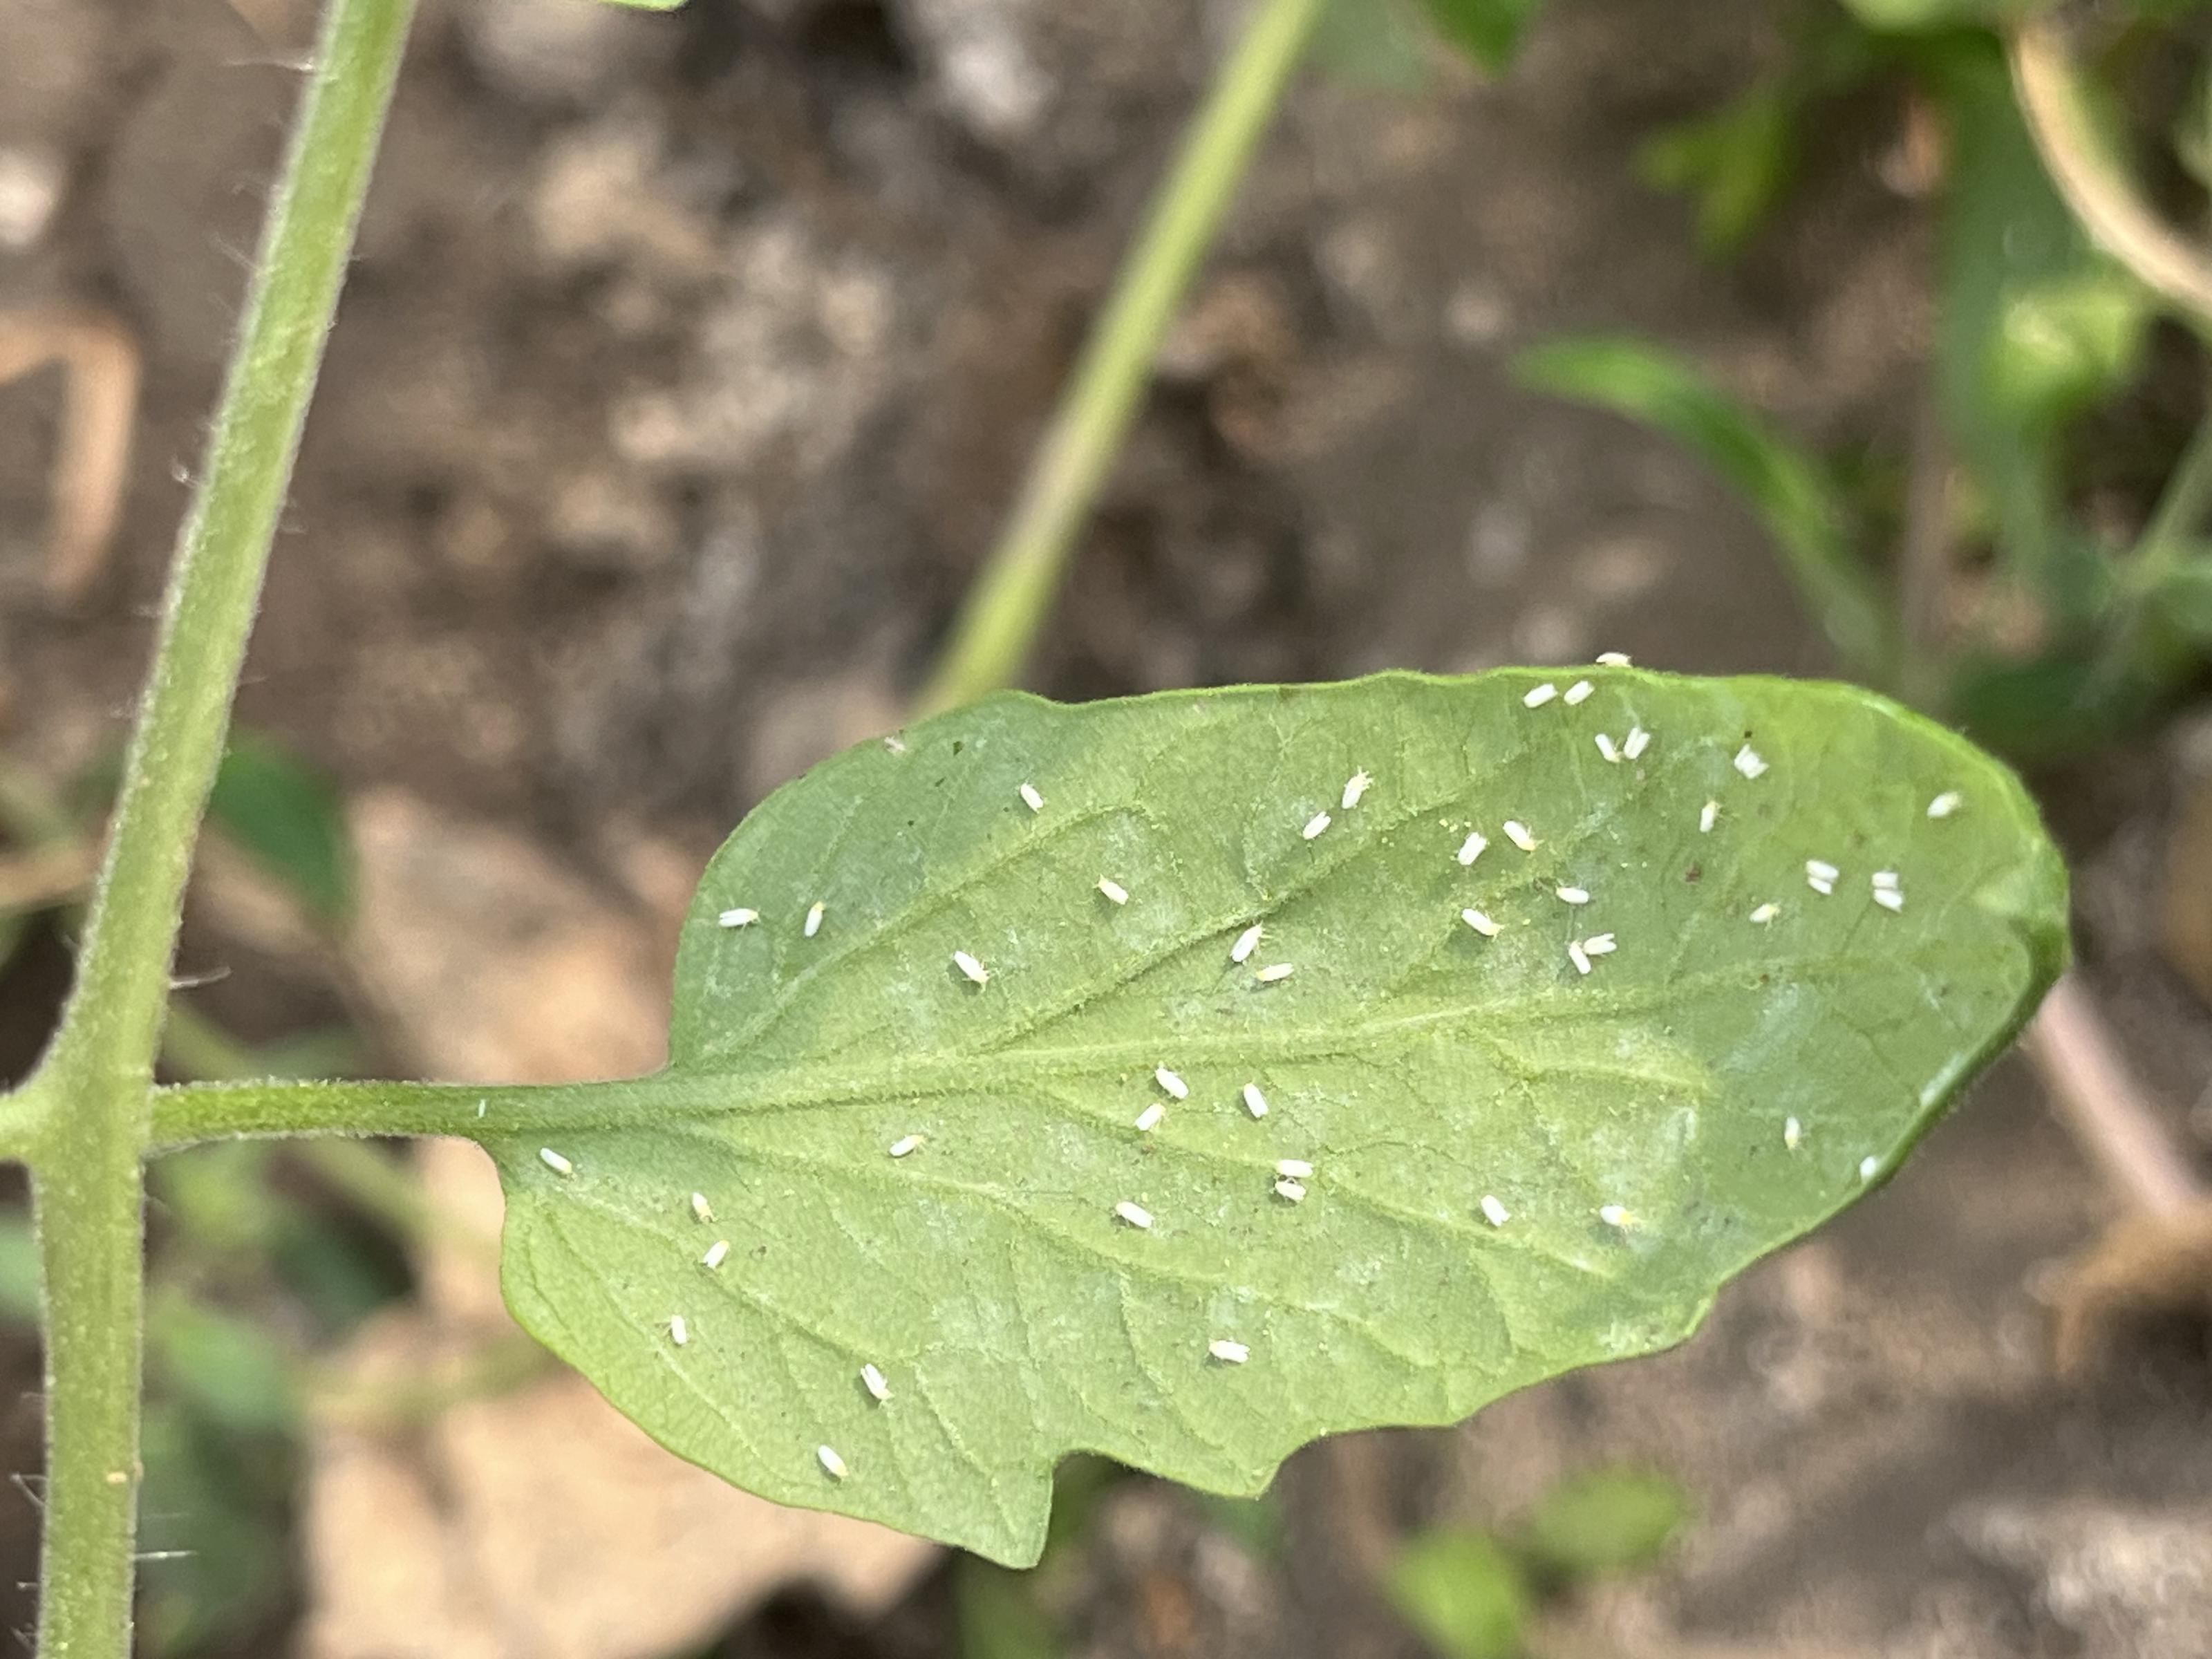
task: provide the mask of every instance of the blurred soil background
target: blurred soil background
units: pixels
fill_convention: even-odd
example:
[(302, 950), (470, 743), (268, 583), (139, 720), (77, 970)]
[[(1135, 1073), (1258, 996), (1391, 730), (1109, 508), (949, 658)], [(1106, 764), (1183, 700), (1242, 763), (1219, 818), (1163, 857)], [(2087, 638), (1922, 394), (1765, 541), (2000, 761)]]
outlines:
[[(368, 1069), (555, 1079), (653, 1065), (677, 915), (720, 836), (769, 790), (839, 746), (892, 728), (984, 551), (1178, 126), (1241, 14), (1220, 0), (700, 0), (665, 18), (561, 0), (428, 0), (403, 84), (256, 635), (239, 714), (334, 779), (360, 858), (355, 915), (333, 940), (221, 860), (197, 885), (181, 961), (186, 1005), (252, 1045), (339, 1025)], [(2117, 1211), (2016, 1059), (2004, 1062), (1885, 1192), (1734, 1285), (1683, 1350), (1532, 1389), (1456, 1431), (1357, 1436), (1302, 1453), (1256, 1507), (1098, 1474), (1044, 1571), (1018, 1588), (872, 1529), (775, 1512), (677, 1466), (512, 1346), (485, 1286), (482, 1172), (436, 1150), (413, 1159), (444, 1221), (416, 1237), (283, 1158), (253, 1171), (343, 1272), (264, 1271), (227, 1310), (353, 1382), (356, 1410), (324, 1401), (150, 1520), (149, 1652), (343, 1655), (1412, 1655), (1425, 1651), (1376, 1587), (1399, 1538), (1425, 1526), (1503, 1524), (1575, 1472), (1623, 1462), (1664, 1470), (1696, 1516), (1657, 1568), (1550, 1608), (1543, 1651), (1570, 1656), (2156, 1656), (2198, 1650), (2212, 1622), (2212, 1380), (2201, 1318), (2128, 1328), (2062, 1376), (2043, 1288)], [(1501, 78), (1443, 64), (1409, 85), (1308, 75), (1246, 183), (1037, 655), (1029, 683), (1057, 697), (1627, 653), (1666, 669), (1813, 673), (1832, 667), (1748, 511), (1693, 459), (1655, 434), (1520, 390), (1506, 363), (1547, 334), (1597, 326), (1659, 337), (1808, 441), (1907, 465), (1934, 333), (1934, 235), (1909, 101), (1880, 84), (1830, 107), (1772, 219), (1733, 261), (1701, 258), (1687, 206), (1639, 181), (1633, 157), (1652, 130), (1705, 111), (1773, 64), (1811, 0), (1560, 0)], [(12, 318), (94, 313), (140, 354), (143, 398), (115, 551), (66, 605), (42, 586), (61, 377), (0, 386), (0, 750), (58, 792), (98, 769), (120, 741), (312, 17), (291, 0), (10, 0), (0, 11), (0, 306)], [(2166, 949), (2171, 908), (2212, 902), (2166, 869), (2212, 770), (2212, 730), (2190, 717), (2038, 781), (2077, 865), (2086, 965), (2179, 1138), (2212, 1067), (2212, 1024)], [(19, 1324), (0, 1348), (0, 1625), (29, 1624), (39, 1451), (36, 1344)], [(52, 924), (21, 944), (0, 993), (0, 1065), (28, 1065), (68, 972)], [(2097, 440), (2171, 459), (2191, 423), (2180, 349)], [(494, 1376), (400, 1411), (401, 1382), (489, 1352)], [(155, 1247), (248, 1198), (166, 1194)]]

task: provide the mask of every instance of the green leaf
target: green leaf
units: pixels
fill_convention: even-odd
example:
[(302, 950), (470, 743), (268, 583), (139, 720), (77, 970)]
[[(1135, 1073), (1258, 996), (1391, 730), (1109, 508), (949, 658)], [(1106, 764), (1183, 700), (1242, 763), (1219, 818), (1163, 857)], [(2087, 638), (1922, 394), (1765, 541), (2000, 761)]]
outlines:
[(282, 1239), (292, 1202), (276, 1190), (269, 1174), (279, 1148), (270, 1141), (236, 1140), (207, 1145), (161, 1161), (150, 1180), (172, 1227), (192, 1249), (215, 1257), (255, 1257), (269, 1255)]
[(1695, 205), (1699, 244), (1709, 258), (1723, 258), (1738, 251), (1769, 214), (1796, 171), (1798, 104), (1792, 94), (1778, 82), (1752, 87), (1713, 112), (1663, 128), (1638, 148), (1637, 170), (1650, 185), (1688, 195)]
[[(650, 1079), (562, 1092), (546, 1130), (483, 1133), (507, 1192), (502, 1281), (518, 1319), (666, 1446), (770, 1498), (866, 1516), (1022, 1564), (1040, 1548), (1055, 1462), (1085, 1449), (1216, 1492), (1256, 1493), (1291, 1449), (1337, 1429), (1455, 1421), (1508, 1391), (1577, 1366), (1665, 1347), (1692, 1329), (1728, 1276), (1843, 1206), (1897, 1159), (2029, 1012), (2066, 955), (2064, 871), (2016, 781), (1966, 743), (1869, 692), (1833, 685), (1682, 678), (1596, 665), (1589, 696), (1524, 707), (1534, 672), (1177, 694), (1070, 708), (1007, 695), (837, 757), (769, 798), (710, 862), (679, 945), (669, 1069)], [(1641, 758), (1608, 765), (1592, 737), (1651, 733)], [(1278, 1159), (1314, 1165), (1302, 1202), (1278, 1194)], [(1569, 942), (1604, 932), (1619, 945), (1578, 974)], [(1900, 872), (1901, 914), (1870, 902), (1875, 870)], [(1845, 871), (1832, 898), (1807, 890), (1808, 858)], [(1731, 760), (1749, 742), (1770, 769), (1748, 780)], [(1256, 922), (1265, 939), (1241, 964), (1231, 946)], [(1215, 1339), (1247, 1345), (1245, 1364), (1209, 1356)], [(872, 1401), (861, 1367), (879, 1366), (891, 1397)]]
[(1710, 383), (1692, 365), (1665, 348), (1632, 337), (1591, 336), (1556, 338), (1524, 352), (1514, 365), (1517, 379), (1532, 389), (1600, 407), (1656, 428), (1691, 450), (1740, 493), (1774, 538), (1799, 595), (1844, 663), (1866, 679), (1884, 680), (1895, 660), (1894, 631), (1886, 605), (1851, 544), (1850, 510), (1820, 461)]
[(1427, 9), (1440, 33), (1490, 71), (1500, 72), (1509, 66), (1543, 0), (1426, 0)]
[(235, 1434), (285, 1435), (297, 1425), (299, 1413), (289, 1358), (281, 1345), (263, 1328), (174, 1290), (164, 1290), (151, 1298), (146, 1332), (150, 1368), (158, 1372), (167, 1385), (205, 1419)]
[(2145, 720), (2154, 710), (2166, 682), (2149, 653), (2139, 649), (2130, 660), (2115, 665), (2088, 650), (2058, 648), (2024, 659), (1977, 653), (1966, 655), (1955, 665), (1948, 703), (1960, 724), (1980, 741), (2024, 761), (2054, 759), (2100, 748)]
[(295, 1215), (281, 1236), (273, 1262), (278, 1279), (311, 1319), (316, 1336), (337, 1340), (375, 1311), (406, 1297), (412, 1286), (402, 1259), (375, 1238), (363, 1237), (358, 1226), (344, 1224), (350, 1219), (303, 1210)]
[(1565, 1480), (1547, 1492), (1523, 1518), (1512, 1540), (1516, 1551), (1534, 1575), (1551, 1583), (1575, 1583), (1648, 1565), (1658, 1558), (1689, 1518), (1689, 1499), (1676, 1481), (1657, 1471), (1625, 1467), (1591, 1469)]
[(236, 731), (216, 775), (208, 810), (210, 823), (297, 895), (325, 923), (341, 924), (351, 911), (353, 872), (352, 854), (340, 797), (330, 781), (283, 745), (259, 732)]
[(2006, 65), (1994, 40), (1969, 36), (1929, 43), (1916, 57), (1940, 100), (1948, 139), (1947, 182), (1940, 225), (1936, 380), (1945, 428), (1996, 509), (2001, 553), (2063, 616), (2078, 621), (2088, 616), (2097, 560), (2081, 537), (2068, 535), (2053, 428), (2040, 409), (2021, 404), (2005, 374), (2008, 321), (2023, 296), (2100, 269), (2082, 234), (2051, 185), (2014, 103)]
[(2089, 270), (2016, 288), (2005, 297), (1985, 373), (1990, 397), (2024, 429), (2054, 427), (2081, 410), (2120, 391), (2139, 371), (2153, 312), (2141, 284), (2117, 270)]
[(286, 1501), (295, 1478), (286, 1442), (230, 1435), (179, 1401), (155, 1399), (146, 1408), (142, 1441), (144, 1574), (138, 1608), (139, 1650), (156, 1656), (246, 1647), (245, 1638), (281, 1609), (294, 1581), (295, 1553), (285, 1532)]
[(1316, 67), (1351, 84), (1407, 94), (1419, 90), (1429, 73), (1428, 33), (1419, 18), (1402, 0), (1328, 0), (1317, 21), (1309, 55)]
[(2212, 646), (2212, 545), (2192, 541), (2187, 550), (2169, 559), (2159, 559), (2160, 574), (2150, 589), (2148, 601), (2160, 623), (2198, 647)]
[(1394, 1564), (1385, 1587), (1400, 1613), (1436, 1650), (1449, 1659), (1512, 1659), (1522, 1651), (1522, 1635), (1530, 1611), (1528, 1593), (1511, 1558), (1487, 1534), (1475, 1531), (1441, 1530), (1419, 1535), (1411, 1541)]

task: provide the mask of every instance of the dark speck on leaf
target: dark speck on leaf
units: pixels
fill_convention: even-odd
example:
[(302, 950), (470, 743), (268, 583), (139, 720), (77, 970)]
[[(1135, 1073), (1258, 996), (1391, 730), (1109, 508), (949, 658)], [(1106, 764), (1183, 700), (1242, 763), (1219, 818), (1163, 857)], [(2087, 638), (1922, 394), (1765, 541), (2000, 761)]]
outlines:
[(1701, 863), (1693, 863), (1685, 871), (1683, 878), (1686, 883), (1694, 884), (1701, 880), (1703, 872)]

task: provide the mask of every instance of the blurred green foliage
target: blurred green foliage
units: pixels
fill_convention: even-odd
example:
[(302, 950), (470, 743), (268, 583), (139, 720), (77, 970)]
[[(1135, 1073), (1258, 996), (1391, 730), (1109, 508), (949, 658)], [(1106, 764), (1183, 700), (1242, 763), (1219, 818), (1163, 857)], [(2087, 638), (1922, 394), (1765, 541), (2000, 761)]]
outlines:
[(209, 805), (210, 824), (258, 862), (266, 872), (288, 885), (313, 915), (327, 926), (343, 926), (351, 913), (355, 871), (340, 799), (333, 782), (287, 747), (251, 728), (235, 731), (216, 779)]
[[(1629, 1466), (1601, 1466), (1564, 1479), (1509, 1523), (1493, 1529), (1444, 1527), (1407, 1540), (1389, 1572), (1383, 1592), (1408, 1625), (1445, 1659), (1515, 1659), (1523, 1652), (1532, 1622), (1547, 1604), (1603, 1579), (1645, 1569), (1659, 1560), (1692, 1519), (1687, 1497), (1674, 1481), (1656, 1471)], [(1058, 1659), (1069, 1644), (1053, 1608), (1066, 1599), (1103, 1497), (1115, 1484), (1137, 1477), (1107, 1459), (1078, 1458), (1063, 1467), (1056, 1484), (1050, 1534), (1043, 1558), (1034, 1571), (1018, 1573), (971, 1556), (960, 1559), (954, 1585), (961, 1659)], [(1242, 1500), (1188, 1493), (1208, 1524), (1234, 1538), (1258, 1559), (1280, 1559), (1282, 1516), (1272, 1495)]]
[(1935, 30), (1963, 24), (1991, 23), (2047, 8), (2053, 0), (1843, 0), (1849, 9), (1867, 27), (1881, 33)]
[(1544, 1585), (1572, 1586), (1607, 1576), (1638, 1571), (1656, 1562), (1687, 1522), (1690, 1510), (1685, 1492), (1672, 1479), (1652, 1469), (1615, 1464), (1589, 1469), (1563, 1480), (1534, 1504), (1511, 1533), (1513, 1555), (1523, 1571)]
[(1711, 112), (1663, 129), (1647, 140), (1638, 155), (1638, 171), (1654, 187), (1682, 192), (1694, 202), (1698, 242), (1708, 257), (1724, 258), (1737, 252), (1767, 216), (1795, 175), (1798, 159), (1799, 106), (1784, 84), (1771, 80), (1755, 84)]
[(2178, 550), (2172, 568), (2163, 573), (2146, 598), (2170, 625), (2199, 647), (2212, 647), (2212, 543), (2197, 540), (2183, 544)]
[(1772, 537), (1808, 607), (1841, 657), (1872, 678), (1886, 678), (1894, 653), (1894, 628), (1873, 577), (1853, 543), (1849, 506), (1824, 463), (1711, 385), (1692, 364), (1668, 350), (1626, 336), (1558, 339), (1525, 352), (1515, 363), (1517, 378), (1532, 389), (1602, 407), (1654, 427), (1690, 448), (1741, 494)]
[(1429, 12), (1444, 39), (1465, 51), (1481, 65), (1494, 71), (1507, 66), (1544, 0), (1426, 0)]
[(1426, 81), (1429, 69), (1428, 49), (1433, 33), (1418, 0), (1331, 0), (1320, 16), (1310, 50), (1313, 60), (1325, 73), (1353, 85), (1404, 94), (1414, 92)]
[(189, 1405), (157, 1392), (147, 1403), (143, 1425), (142, 1579), (138, 1616), (139, 1645), (150, 1655), (185, 1655), (236, 1641), (281, 1611), (294, 1577), (288, 1521), (296, 1465), (289, 1437), (237, 1432), (201, 1415)]
[(1522, 1636), (1532, 1610), (1531, 1597), (1518, 1567), (1506, 1550), (1490, 1534), (1471, 1530), (1437, 1530), (1423, 1534), (1407, 1545), (1394, 1565), (1388, 1587), (1391, 1600), (1407, 1622), (1446, 1659), (1511, 1659), (1522, 1650)]
[(1498, 1529), (1442, 1528), (1419, 1534), (1406, 1545), (1392, 1568), (1387, 1589), (1401, 1617), (1444, 1659), (1514, 1659), (1527, 1650), (1531, 1624), (1547, 1601), (1566, 1595), (1600, 1579), (1645, 1569), (1657, 1561), (1690, 1520), (1688, 1498), (1675, 1482), (1655, 1470), (1607, 1465), (1568, 1477), (1543, 1495), (1516, 1522)]
[(1713, 108), (1657, 129), (1642, 144), (1634, 161), (1638, 176), (1655, 188), (1680, 193), (1692, 207), (1698, 248), (1709, 261), (1721, 262), (1739, 253), (1763, 227), (1797, 178), (1806, 128), (1835, 100), (1860, 88), (1881, 70), (1884, 54), (1870, 36), (1840, 13), (1824, 9), (1786, 13), (1778, 22), (1784, 35), (1779, 62)]
[[(2002, 31), (2038, 7), (1971, 0), (1854, 0), (1794, 41), (1789, 63), (1707, 112), (1657, 133), (1642, 153), (1643, 176), (1690, 198), (1705, 251), (1721, 255), (1741, 248), (1786, 190), (1809, 112), (1833, 91), (1877, 79), (1936, 137), (1936, 295), (1931, 397), (1941, 434), (1941, 522), (1907, 525), (1893, 470), (1829, 463), (1723, 392), (1678, 352), (1657, 342), (1618, 337), (1555, 339), (1525, 355), (1519, 368), (1527, 385), (1628, 416), (1682, 443), (1732, 485), (1766, 528), (1799, 594), (1848, 673), (1923, 703), (1990, 745), (2031, 760), (2109, 741), (2201, 672), (2212, 639), (2212, 574), (2202, 538), (2212, 498), (2212, 444), (2203, 434), (2183, 449), (2137, 534), (2117, 533), (2110, 507), (2094, 520), (2081, 511), (2083, 421), (2132, 396), (2148, 372), (2160, 317), (2212, 335), (2212, 319), (2178, 313), (2092, 241), (2051, 180), (2014, 93)], [(2192, 36), (2160, 31), (2200, 3), (2105, 7), (2087, 34), (2082, 105), (2110, 157), (2166, 143), (2165, 176), (2203, 172), (2212, 145), (2212, 70), (2201, 64), (2187, 109), (2155, 134), (2129, 109), (2122, 75), (2146, 52), (2203, 50)], [(1936, 591), (1908, 629), (1900, 599), (1908, 535), (1933, 549)]]

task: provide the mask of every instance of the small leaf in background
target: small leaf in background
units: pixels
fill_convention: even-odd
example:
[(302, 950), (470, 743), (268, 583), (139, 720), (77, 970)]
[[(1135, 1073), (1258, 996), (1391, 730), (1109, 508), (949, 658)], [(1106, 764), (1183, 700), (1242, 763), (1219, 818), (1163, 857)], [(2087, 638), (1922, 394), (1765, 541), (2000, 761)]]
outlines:
[(2162, 688), (2160, 680), (2131, 663), (2115, 665), (2085, 650), (2058, 648), (2025, 659), (1974, 653), (1963, 658), (1954, 668), (1948, 706), (1956, 722), (1978, 740), (2027, 761), (2079, 752), (2110, 741), (2115, 733), (2140, 724), (2152, 712)]
[(1270, 1493), (1253, 1498), (1228, 1497), (1200, 1492), (1195, 1495), (1206, 1517), (1215, 1528), (1237, 1540), (1258, 1559), (1278, 1559), (1282, 1555), (1285, 1543), (1283, 1517), (1279, 1505)]
[(284, 1231), (274, 1262), (276, 1279), (313, 1320), (313, 1334), (326, 1341), (338, 1339), (374, 1313), (404, 1298), (412, 1286), (411, 1278), (388, 1240), (346, 1218), (329, 1217), (302, 1207)]
[(2118, 270), (2091, 270), (2014, 288), (2004, 298), (1997, 331), (1988, 343), (1990, 357), (1985, 371), (1990, 397), (2021, 427), (2055, 426), (2085, 407), (2115, 393), (2135, 379), (2140, 369), (2153, 311), (2139, 283)]
[(2158, 621), (2199, 647), (2212, 647), (2212, 544), (2191, 543), (2188, 550), (2168, 564), (2149, 592), (2148, 603)]
[(1313, 64), (1322, 71), (1350, 84), (1406, 94), (1418, 91), (1429, 77), (1429, 35), (1412, 9), (1419, 0), (1327, 0), (1309, 50)]
[(150, 1179), (158, 1216), (195, 1251), (209, 1257), (265, 1258), (276, 1247), (290, 1213), (290, 1200), (274, 1191), (269, 1172), (279, 1150), (275, 1141), (240, 1141), (210, 1143), (161, 1160)]
[(146, 1334), (149, 1368), (172, 1394), (189, 1403), (197, 1413), (231, 1433), (283, 1436), (297, 1427), (299, 1414), (289, 1357), (280, 1344), (263, 1328), (167, 1287), (160, 1287), (150, 1299)]
[(1406, 1547), (1392, 1566), (1385, 1587), (1390, 1601), (1407, 1623), (1444, 1659), (1513, 1659), (1522, 1652), (1522, 1637), (1531, 1611), (1529, 1594), (1512, 1559), (1485, 1532), (1439, 1530), (1419, 1535)]
[(288, 1443), (227, 1434), (177, 1401), (156, 1399), (146, 1409), (142, 1436), (142, 1559), (145, 1565), (136, 1620), (143, 1651), (161, 1656), (191, 1654), (222, 1644), (236, 1645), (283, 1607), (294, 1555), (284, 1522), (293, 1470)]
[(2017, 108), (2003, 58), (1994, 39), (1958, 34), (1917, 44), (1911, 58), (1936, 96), (1947, 138), (1947, 164), (1940, 222), (1936, 377), (1944, 427), (1995, 510), (2002, 562), (2041, 594), (2051, 610), (2074, 622), (2087, 618), (2100, 556), (2083, 538), (2068, 535), (2053, 432), (2040, 413), (2005, 395), (2002, 366), (2009, 317), (2019, 297), (2103, 269), (2051, 184)]
[[(1451, 1422), (1541, 1376), (1679, 1341), (1729, 1276), (1850, 1202), (1901, 1158), (1965, 1079), (2015, 1031), (2066, 955), (2064, 870), (2014, 779), (1953, 735), (1862, 690), (1766, 680), (1699, 680), (1593, 665), (1571, 699), (1536, 672), (1232, 689), (1067, 707), (1004, 696), (836, 757), (763, 802), (710, 862), (681, 937), (667, 1069), (633, 1081), (494, 1098), (483, 1135), (507, 1191), (502, 1285), (517, 1318), (665, 1445), (777, 1502), (840, 1510), (1025, 1564), (1043, 1543), (1055, 1463), (1081, 1448), (1213, 1492), (1257, 1493), (1296, 1446), (1343, 1428)], [(1808, 860), (1847, 872), (1832, 895), (1808, 890)], [(1933, 820), (1928, 801), (1955, 791), (1968, 805)]]
[(325, 924), (341, 925), (351, 912), (354, 866), (341, 799), (331, 781), (281, 744), (259, 732), (235, 731), (215, 781), (208, 808), (210, 823), (292, 890)]
[(1852, 546), (1849, 509), (1820, 461), (1717, 388), (1685, 359), (1661, 346), (1632, 337), (1592, 336), (1554, 339), (1525, 351), (1515, 363), (1516, 376), (1531, 389), (1602, 408), (1654, 428), (1690, 449), (1739, 492), (1778, 544), (1787, 572), (1817, 623), (1851, 672), (1873, 681), (1886, 679), (1895, 658), (1894, 628), (1875, 583)]
[(1510, 64), (1543, 0), (1425, 0), (1431, 15), (1442, 35), (1490, 71), (1500, 72)]
[(1638, 149), (1636, 165), (1640, 176), (1653, 186), (1688, 195), (1695, 209), (1699, 245), (1709, 258), (1724, 258), (1737, 252), (1765, 220), (1794, 176), (1797, 156), (1797, 106), (1784, 87), (1771, 82), (1751, 87), (1715, 112), (1662, 129)]
[(1056, 1659), (1063, 1650), (1054, 1622), (1039, 1603), (1034, 1590), (1034, 1576), (970, 1556), (959, 1559), (954, 1573), (954, 1610), (960, 1659)]
[(1691, 1517), (1687, 1496), (1675, 1481), (1658, 1471), (1610, 1466), (1587, 1471), (1560, 1481), (1533, 1505), (1513, 1532), (1511, 1544), (1534, 1577), (1545, 1583), (1570, 1585), (1643, 1567), (1656, 1559)]

